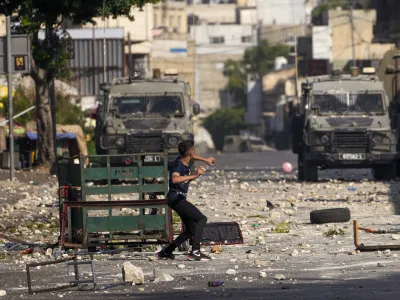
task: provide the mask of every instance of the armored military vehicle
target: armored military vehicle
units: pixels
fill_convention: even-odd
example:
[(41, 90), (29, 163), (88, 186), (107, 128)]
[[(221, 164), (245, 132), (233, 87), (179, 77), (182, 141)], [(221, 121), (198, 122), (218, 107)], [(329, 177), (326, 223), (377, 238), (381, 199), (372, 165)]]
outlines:
[[(95, 134), (97, 154), (118, 154), (151, 153), (167, 151), (170, 164), (179, 154), (177, 148), (179, 141), (187, 139), (194, 139), (192, 117), (200, 112), (200, 106), (196, 103), (191, 103), (190, 96), (191, 91), (189, 84), (178, 78), (178, 72), (173, 69), (166, 70), (162, 78), (160, 69), (154, 69), (152, 78), (145, 78), (142, 71), (136, 71), (126, 78), (115, 78), (110, 86), (105, 84), (102, 88), (105, 94), (104, 104), (100, 105), (97, 113)], [(162, 158), (148, 154), (145, 158), (145, 163), (157, 162)], [(129, 156), (122, 156), (119, 162), (113, 160), (112, 164), (120, 164), (129, 163)]]
[(371, 74), (376, 70), (363, 70), (369, 75), (360, 75), (358, 68), (353, 68), (350, 76), (335, 70), (331, 75), (327, 75), (308, 78), (302, 85), (302, 92), (300, 110), (292, 122), (293, 146), (293, 152), (298, 154), (298, 180), (313, 181), (318, 181), (318, 168), (372, 168), (375, 178), (379, 180), (387, 180), (396, 178), (397, 142), (397, 134), (391, 127), (389, 115), (389, 100), (386, 94), (382, 83), (377, 76)]

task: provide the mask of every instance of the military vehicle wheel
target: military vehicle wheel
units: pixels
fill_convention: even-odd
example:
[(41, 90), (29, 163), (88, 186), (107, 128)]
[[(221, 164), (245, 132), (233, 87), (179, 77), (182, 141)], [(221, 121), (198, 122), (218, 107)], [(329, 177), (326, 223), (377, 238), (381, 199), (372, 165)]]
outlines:
[(318, 180), (318, 169), (316, 164), (311, 163), (304, 160), (301, 155), (298, 155), (298, 180), (300, 181), (317, 182)]
[(389, 165), (385, 165), (375, 166), (373, 169), (373, 175), (376, 180), (380, 180), (384, 181), (395, 180), (396, 178), (397, 168), (396, 164), (387, 164)]
[(305, 162), (304, 165), (304, 180), (310, 182), (317, 182), (318, 180), (318, 169), (317, 165), (313, 164), (309, 162)]
[(303, 162), (301, 158), (301, 156), (299, 153), (298, 158), (298, 180), (300, 181), (304, 181), (304, 169)]
[(396, 176), (400, 176), (400, 161), (398, 160), (396, 164)]
[(303, 133), (304, 121), (304, 115), (300, 115), (302, 116), (295, 116), (292, 121), (291, 128), (291, 144), (292, 152), (296, 154), (300, 153), (301, 149), (301, 141)]

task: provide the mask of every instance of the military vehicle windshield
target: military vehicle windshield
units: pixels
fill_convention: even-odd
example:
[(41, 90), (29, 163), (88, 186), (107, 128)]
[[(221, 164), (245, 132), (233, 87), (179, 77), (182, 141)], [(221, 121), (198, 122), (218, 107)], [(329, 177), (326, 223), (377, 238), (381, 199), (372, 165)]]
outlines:
[(182, 105), (181, 101), (181, 97), (177, 95), (169, 96), (160, 95), (154, 96), (133, 96), (128, 96), (118, 97), (113, 99), (113, 106), (117, 108), (118, 115), (152, 114), (171, 115), (178, 116), (183, 115)]
[(324, 114), (328, 113), (349, 114), (379, 114), (384, 112), (384, 109), (382, 95), (378, 93), (351, 93), (342, 92), (336, 93), (313, 94), (313, 100), (312, 106), (318, 107), (319, 113)]

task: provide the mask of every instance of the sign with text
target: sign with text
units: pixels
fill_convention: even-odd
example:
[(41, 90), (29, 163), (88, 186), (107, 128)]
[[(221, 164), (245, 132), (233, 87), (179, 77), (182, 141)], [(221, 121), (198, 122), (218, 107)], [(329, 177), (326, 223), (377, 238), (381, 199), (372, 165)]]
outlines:
[[(11, 35), (11, 54), (12, 58), (10, 63), (12, 69), (12, 73), (29, 73), (31, 68), (30, 63), (30, 41), (28, 35)], [(7, 74), (7, 44), (6, 37), (0, 37), (0, 74)]]

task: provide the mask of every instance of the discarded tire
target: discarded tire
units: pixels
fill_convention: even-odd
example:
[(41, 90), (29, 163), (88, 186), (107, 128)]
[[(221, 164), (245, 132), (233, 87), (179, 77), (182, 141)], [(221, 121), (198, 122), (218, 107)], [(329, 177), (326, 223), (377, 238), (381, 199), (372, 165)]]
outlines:
[(311, 224), (337, 223), (343, 222), (347, 222), (351, 219), (350, 210), (347, 208), (336, 208), (332, 209), (316, 210), (311, 212), (310, 215)]

